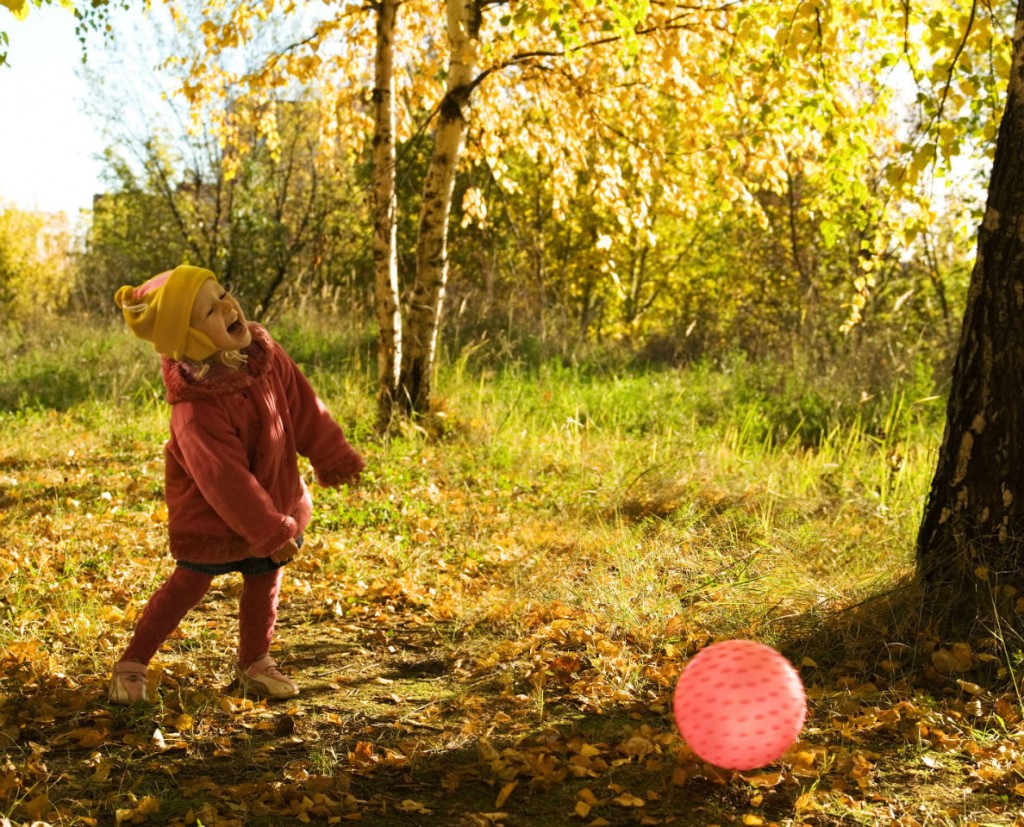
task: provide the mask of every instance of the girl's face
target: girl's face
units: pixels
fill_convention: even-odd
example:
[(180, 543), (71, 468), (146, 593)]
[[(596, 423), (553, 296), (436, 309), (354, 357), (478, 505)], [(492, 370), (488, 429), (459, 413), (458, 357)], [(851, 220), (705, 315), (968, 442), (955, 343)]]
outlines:
[(193, 304), (190, 323), (192, 327), (207, 335), (215, 346), (222, 351), (241, 350), (250, 344), (251, 336), (242, 310), (235, 298), (216, 282), (211, 279), (204, 282), (197, 294)]

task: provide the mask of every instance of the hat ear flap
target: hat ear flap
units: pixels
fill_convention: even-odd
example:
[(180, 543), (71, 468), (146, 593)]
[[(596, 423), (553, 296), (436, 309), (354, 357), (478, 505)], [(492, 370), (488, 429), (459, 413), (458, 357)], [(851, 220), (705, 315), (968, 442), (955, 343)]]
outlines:
[(191, 326), (188, 331), (188, 336), (185, 346), (183, 356), (196, 361), (202, 361), (208, 358), (218, 351), (219, 349), (206, 334)]

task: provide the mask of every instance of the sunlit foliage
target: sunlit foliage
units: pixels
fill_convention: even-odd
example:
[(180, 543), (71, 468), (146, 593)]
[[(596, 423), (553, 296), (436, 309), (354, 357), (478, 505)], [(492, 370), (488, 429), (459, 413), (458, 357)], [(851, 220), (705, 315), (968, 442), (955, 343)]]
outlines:
[(46, 314), (51, 314), (62, 309), (70, 297), (73, 285), (67, 254), (70, 234), (66, 216), (62, 213), (55, 214), (24, 211), (0, 202), (0, 319), (5, 317), (14, 321), (22, 321)]

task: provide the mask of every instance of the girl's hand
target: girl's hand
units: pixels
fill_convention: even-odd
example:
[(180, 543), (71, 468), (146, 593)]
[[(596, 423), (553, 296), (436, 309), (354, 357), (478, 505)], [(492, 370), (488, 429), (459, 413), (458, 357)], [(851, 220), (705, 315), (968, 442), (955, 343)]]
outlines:
[(280, 564), (289, 562), (298, 553), (299, 549), (295, 541), (293, 539), (271, 554), (271, 560), (276, 563)]

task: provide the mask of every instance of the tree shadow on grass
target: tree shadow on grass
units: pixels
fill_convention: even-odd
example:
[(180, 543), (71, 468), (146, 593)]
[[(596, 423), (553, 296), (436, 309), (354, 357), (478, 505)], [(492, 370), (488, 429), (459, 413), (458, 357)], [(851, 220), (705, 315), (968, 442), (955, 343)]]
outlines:
[(841, 771), (823, 779), (817, 789), (839, 791), (850, 800), (843, 803), (849, 815), (883, 806), (927, 824), (927, 815), (942, 823), (1019, 824), (1020, 818), (1017, 759), (998, 759), (1015, 751), (1022, 719), (1020, 694), (1011, 663), (1020, 655), (1019, 618), (990, 594), (967, 594), (962, 590), (926, 588), (915, 576), (909, 575), (839, 611), (814, 610), (788, 620), (780, 632), (779, 647), (800, 669), (810, 697), (809, 731), (834, 755)]
[(1024, 646), (1024, 623), (1017, 609), (1016, 592), (1004, 592), (997, 583), (976, 583), (957, 588), (926, 587), (916, 576), (910, 574), (840, 610), (816, 609), (786, 620), (779, 630), (782, 650), (796, 662), (806, 657), (816, 662), (823, 675), (844, 672), (884, 686), (899, 684), (935, 688), (967, 673), (983, 676), (994, 689), (1013, 685), (1015, 678), (1008, 664), (1018, 658)]
[[(465, 648), (413, 624), (393, 624), (385, 635), (371, 623), (318, 622), (296, 594), (282, 616), (279, 661), (304, 686), (301, 697), (276, 703), (239, 698), (225, 646), (233, 636), (234, 595), (204, 611), (202, 626), (216, 625), (221, 641), (207, 652), (171, 651), (156, 706), (122, 711), (105, 703), (103, 675), (76, 687), (54, 674), (29, 697), (30, 680), (16, 672), (3, 676), (4, 718), (13, 725), (8, 781), (36, 787), (4, 806), (19, 817), (30, 815), (43, 792), (67, 814), (87, 815), (112, 824), (115, 811), (142, 807), (148, 796), (161, 804), (151, 823), (290, 827), (310, 822), (429, 827), (563, 827), (568, 824), (645, 825), (775, 824), (820, 827), (869, 823), (944, 823), (954, 817), (998, 824), (1013, 796), (1014, 771), (979, 786), (971, 773), (998, 754), (999, 740), (954, 743), (953, 712), (965, 721), (965, 700), (945, 693), (955, 682), (936, 687), (913, 682), (910, 663), (926, 664), (923, 651), (882, 682), (886, 654), (894, 640), (878, 624), (909, 620), (908, 604), (895, 599), (872, 604), (866, 615), (809, 615), (793, 620), (785, 650), (799, 666), (810, 696), (810, 716), (800, 743), (777, 764), (745, 774), (721, 771), (698, 760), (675, 732), (667, 686), (594, 705), (584, 699), (585, 686), (552, 678), (546, 687), (531, 685), (522, 664), (501, 663), (491, 671), (465, 668)], [(969, 802), (961, 794), (968, 783), (975, 789)]]
[(81, 371), (55, 366), (49, 366), (18, 375), (0, 383), (0, 411), (9, 412), (36, 408), (66, 411), (79, 404), (92, 398), (95, 390), (92, 378), (87, 371)]
[[(320, 640), (291, 647), (290, 661), (297, 665), (316, 660), (305, 673), (304, 698), (312, 717), (329, 712), (348, 723), (332, 735), (313, 727), (336, 754), (349, 756), (338, 769), (351, 775), (350, 790), (367, 805), (359, 823), (371, 825), (412, 824), (434, 827), (478, 824), (529, 827), (554, 827), (573, 823), (619, 825), (654, 824), (701, 825), (732, 822), (744, 815), (776, 820), (791, 812), (804, 787), (798, 782), (758, 789), (738, 776), (701, 763), (683, 746), (667, 713), (633, 705), (610, 705), (599, 713), (583, 713), (577, 704), (559, 701), (540, 706), (497, 680), (489, 682), (462, 676), (439, 654), (362, 650), (362, 661), (345, 668), (344, 645), (334, 652)], [(333, 677), (326, 684), (315, 677), (326, 674)]]
[(328, 630), (310, 629), (319, 633), (294, 646), (288, 660), (305, 689), (301, 698), (275, 703), (240, 700), (233, 685), (211, 685), (206, 668), (194, 668), (186, 675), (169, 660), (155, 706), (123, 709), (106, 704), (102, 675), (77, 690), (55, 675), (35, 698), (9, 694), (5, 719), (23, 724), (7, 755), (16, 778), (37, 779), (34, 795), (13, 804), (17, 816), (30, 814), (29, 804), (45, 791), (47, 799), (35, 805), (42, 814), (48, 801), (70, 819), (77, 814), (101, 819), (160, 803), (153, 824), (211, 823), (257, 827), (357, 821), (365, 825), (553, 827), (574, 823), (616, 825), (674, 824), (689, 827), (734, 823), (837, 825), (849, 822), (824, 810), (795, 820), (801, 798), (818, 784), (817, 774), (797, 776), (785, 761), (760, 773), (726, 774), (695, 759), (680, 741), (667, 714), (633, 704), (609, 705), (600, 714), (583, 712), (577, 703), (558, 700), (544, 706), (437, 667), (444, 657), (369, 650)]
[(61, 464), (46, 460), (16, 460), (0, 457), (0, 512), (17, 513), (19, 519), (27, 519), (36, 514), (49, 514), (54, 510), (54, 503), (91, 503), (103, 498), (103, 491), (113, 491), (117, 496), (134, 502), (151, 499), (155, 493), (162, 490), (162, 482), (137, 473), (137, 458), (105, 458), (107, 472), (119, 471), (117, 480), (83, 471), (86, 467), (76, 461), (67, 460)]

